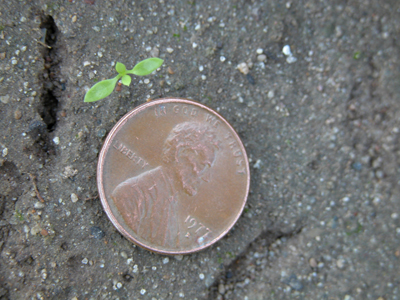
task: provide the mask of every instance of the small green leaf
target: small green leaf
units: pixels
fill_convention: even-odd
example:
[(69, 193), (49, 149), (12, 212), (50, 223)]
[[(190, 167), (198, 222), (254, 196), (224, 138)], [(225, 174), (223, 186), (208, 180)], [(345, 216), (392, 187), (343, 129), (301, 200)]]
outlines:
[(89, 89), (84, 98), (84, 102), (92, 102), (100, 100), (110, 95), (113, 91), (116, 84), (118, 80), (121, 76), (119, 75), (115, 77), (115, 78), (98, 82), (94, 86)]
[(131, 77), (128, 75), (124, 75), (121, 79), (122, 84), (123, 84), (127, 86), (129, 86), (131, 82)]
[(147, 75), (151, 73), (162, 65), (163, 61), (162, 59), (158, 58), (150, 58), (142, 61), (135, 65), (133, 69), (128, 71), (127, 72), (127, 73), (137, 75), (139, 76), (143, 76)]
[(123, 74), (126, 70), (126, 66), (124, 64), (117, 62), (116, 65), (116, 71), (121, 74)]

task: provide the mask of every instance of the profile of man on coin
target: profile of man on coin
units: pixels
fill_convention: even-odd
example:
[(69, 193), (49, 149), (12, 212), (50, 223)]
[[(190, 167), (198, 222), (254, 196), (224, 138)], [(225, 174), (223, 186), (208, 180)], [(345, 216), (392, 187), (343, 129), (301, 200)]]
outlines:
[(161, 165), (134, 177), (128, 179), (117, 185), (111, 195), (114, 202), (126, 223), (139, 237), (156, 245), (172, 249), (179, 248), (182, 231), (179, 227), (183, 218), (178, 211), (183, 192), (190, 196), (195, 196), (202, 181), (209, 181), (211, 175), (210, 171), (216, 159), (219, 148), (219, 143), (214, 132), (208, 125), (196, 122), (186, 122), (175, 125), (163, 144)]

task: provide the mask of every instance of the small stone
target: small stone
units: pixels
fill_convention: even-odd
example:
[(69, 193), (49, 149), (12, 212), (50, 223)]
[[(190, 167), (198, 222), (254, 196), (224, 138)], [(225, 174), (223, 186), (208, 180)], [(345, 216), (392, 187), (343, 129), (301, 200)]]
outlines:
[(88, 260), (89, 259), (85, 258), (81, 261), (83, 265), (84, 263), (85, 265), (88, 264)]
[(198, 44), (194, 42), (192, 44), (193, 49), (197, 48), (198, 46)]
[(270, 98), (271, 99), (272, 98), (276, 95), (275, 94), (273, 90), (270, 90), (267, 95), (269, 99)]
[(102, 138), (106, 135), (106, 129), (102, 128), (103, 129), (99, 129), (97, 132), (97, 137)]
[(263, 49), (262, 48), (258, 48), (256, 51), (257, 54), (263, 54)]
[(297, 291), (301, 291), (303, 288), (303, 284), (298, 280), (297, 276), (293, 274), (286, 280), (286, 283), (292, 288)]
[(9, 103), (10, 97), (9, 95), (4, 95), (6, 96), (1, 96), (0, 99), (1, 102), (5, 104), (8, 104)]
[(4, 148), (2, 151), (2, 157), (6, 157), (8, 154), (8, 148)]
[(282, 53), (286, 56), (292, 56), (292, 53), (289, 45), (285, 45), (282, 50)]
[(243, 62), (241, 63), (237, 66), (237, 69), (242, 73), (246, 75), (249, 73), (249, 68), (247, 64), (248, 63)]
[(309, 263), (312, 268), (316, 268), (318, 266), (317, 262), (315, 258), (310, 258)]
[(297, 58), (293, 56), (288, 56), (286, 60), (287, 62), (287, 63), (291, 64), (297, 61)]
[(267, 60), (267, 56), (264, 54), (259, 55), (257, 56), (257, 60), (261, 62), (265, 62)]
[(121, 289), (122, 287), (122, 283), (120, 282), (119, 281), (116, 285), (117, 289)]
[(86, 60), (83, 64), (84, 67), (88, 66), (92, 63), (88, 61), (87, 61)]
[(200, 280), (204, 280), (205, 276), (203, 273), (200, 273), (199, 276)]
[(59, 145), (60, 141), (59, 137), (54, 137), (53, 140), (54, 144)]
[(44, 236), (48, 236), (49, 234), (47, 230), (46, 229), (42, 229), (40, 232), (41, 235)]
[(102, 239), (105, 235), (104, 231), (100, 228), (96, 226), (94, 226), (90, 228), (90, 232), (93, 237), (97, 239)]
[(150, 82), (151, 81), (147, 78), (146, 79), (145, 78), (143, 82), (145, 83), (143, 84), (149, 84)]
[(204, 70), (204, 66), (200, 65), (199, 67), (199, 71), (202, 72)]
[(34, 208), (37, 209), (43, 209), (46, 205), (44, 203), (40, 202), (36, 202), (34, 205)]
[(203, 81), (206, 80), (207, 76), (206, 78), (206, 75), (202, 75), (201, 78)]
[(77, 21), (77, 17), (78, 16), (74, 15), (71, 20), (72, 20), (73, 24), (74, 23)]
[(17, 120), (21, 119), (22, 115), (22, 112), (21, 111), (17, 109), (14, 113), (14, 118)]
[(165, 258), (164, 258), (162, 262), (164, 263), (162, 264), (168, 264), (169, 262), (169, 258), (167, 257)]
[(259, 158), (253, 166), (253, 168), (258, 169), (260, 169), (262, 164), (261, 158), (260, 160)]
[(361, 171), (362, 169), (362, 164), (360, 162), (356, 162), (352, 164), (352, 168), (357, 171)]
[(0, 55), (0, 59), (5, 59), (6, 57), (6, 53), (5, 52), (1, 52)]
[(74, 204), (75, 203), (79, 200), (77, 195), (74, 193), (72, 193), (71, 196), (71, 200)]
[(183, 255), (175, 255), (174, 258), (179, 261), (182, 261), (183, 257)]
[(174, 49), (169, 47), (167, 49), (166, 47), (166, 51), (169, 53), (171, 53), (175, 50)]
[(159, 55), (159, 49), (156, 47), (155, 47), (151, 49), (150, 54), (152, 57), (158, 57)]
[(78, 298), (76, 297), (74, 297), (70, 300), (78, 300)]
[(121, 251), (120, 255), (121, 255), (122, 258), (127, 259), (128, 257), (127, 253), (125, 251)]
[(40, 226), (38, 225), (36, 225), (30, 229), (31, 236), (32, 234), (33, 236), (38, 234), (41, 230)]
[(142, 295), (146, 294), (146, 290), (145, 289), (141, 289), (140, 292), (141, 296)]
[(224, 284), (220, 283), (218, 286), (218, 292), (222, 295), (224, 295), (225, 291), (225, 287)]
[(220, 56), (220, 61), (223, 62), (227, 59), (226, 58), (225, 56)]
[(18, 62), (19, 61), (14, 58), (11, 59), (11, 64), (14, 65), (16, 65)]
[(391, 216), (392, 219), (398, 219), (399, 216), (398, 213), (392, 213)]
[(253, 76), (250, 74), (246, 74), (246, 77), (249, 83), (253, 85), (255, 85), (255, 81)]
[(44, 268), (41, 272), (41, 276), (44, 281), (47, 277), (47, 270), (45, 269)]
[(171, 67), (167, 67), (169, 68), (167, 69), (169, 74), (172, 75), (174, 74), (174, 72), (172, 68)]
[(343, 269), (345, 264), (345, 263), (344, 259), (341, 259), (341, 258), (337, 260), (336, 264), (339, 269)]

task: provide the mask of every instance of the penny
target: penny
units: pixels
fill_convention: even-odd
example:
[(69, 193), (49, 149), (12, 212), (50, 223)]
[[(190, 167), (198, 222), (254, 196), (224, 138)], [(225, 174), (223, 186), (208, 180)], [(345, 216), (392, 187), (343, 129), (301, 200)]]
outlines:
[(97, 172), (97, 181), (99, 194), (104, 210), (115, 227), (127, 238), (136, 244), (151, 251), (163, 254), (185, 254), (195, 252), (210, 246), (222, 238), (235, 224), (242, 212), (248, 195), (250, 180), (249, 167), (245, 149), (240, 139), (228, 122), (217, 113), (204, 105), (190, 100), (170, 98), (151, 101), (140, 106), (127, 113), (112, 129), (108, 135), (99, 156)]

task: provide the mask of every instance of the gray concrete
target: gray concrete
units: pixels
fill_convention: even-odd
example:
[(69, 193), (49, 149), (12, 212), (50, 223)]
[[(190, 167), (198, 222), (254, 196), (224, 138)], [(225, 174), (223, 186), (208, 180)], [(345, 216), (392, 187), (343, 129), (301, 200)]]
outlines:
[[(400, 5), (398, 1), (253, 1), (115, 1), (85, 0), (59, 1), (13, 1), (0, 3), (0, 109), (1, 113), (0, 168), (0, 299), (360, 299), (399, 299), (400, 219), (399, 167), (400, 101), (399, 19)], [(170, 96), (194, 99), (220, 112), (235, 128), (245, 144), (251, 163), (251, 190), (245, 211), (231, 232), (217, 244), (199, 253), (175, 257), (160, 256), (135, 247), (115, 230), (104, 213), (98, 199), (95, 179), (97, 156), (106, 134), (121, 116), (148, 99)], [(160, 71), (147, 77), (149, 84), (142, 78), (133, 78), (133, 84), (94, 104), (83, 103), (84, 92), (97, 81), (115, 76), (114, 63), (119, 60), (130, 68), (137, 62), (155, 54), (166, 60)], [(40, 24), (52, 29), (50, 20), (51, 15), (56, 26), (51, 49), (46, 49)], [(247, 76), (236, 67), (244, 61), (250, 69)], [(293, 56), (286, 56), (281, 52), (285, 45), (289, 46)], [(70, 199), (73, 193), (79, 198), (75, 203)], [(36, 196), (35, 183), (43, 201)]]

